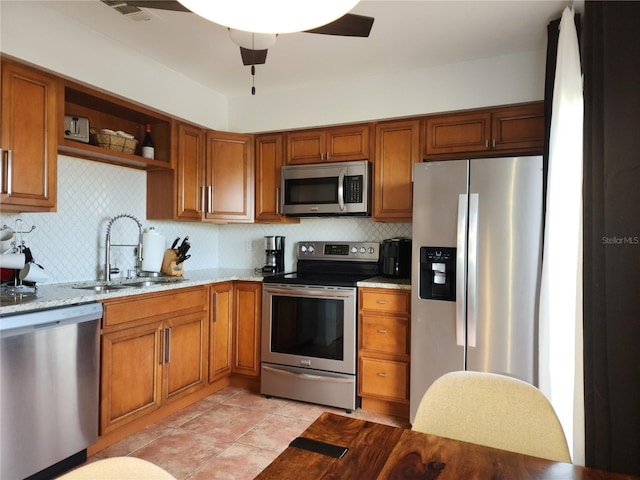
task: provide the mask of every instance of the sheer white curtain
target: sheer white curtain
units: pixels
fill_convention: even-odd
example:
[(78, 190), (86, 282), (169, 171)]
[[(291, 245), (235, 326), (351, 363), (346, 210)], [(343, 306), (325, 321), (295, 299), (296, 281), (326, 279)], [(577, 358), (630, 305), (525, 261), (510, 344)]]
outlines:
[(547, 197), (540, 306), (539, 361), (539, 381), (541, 390), (547, 395), (554, 407), (565, 430), (574, 463), (584, 465), (584, 422), (582, 340), (582, 240), (583, 92), (577, 33), (574, 21), (574, 11), (567, 7), (561, 17), (551, 119)]

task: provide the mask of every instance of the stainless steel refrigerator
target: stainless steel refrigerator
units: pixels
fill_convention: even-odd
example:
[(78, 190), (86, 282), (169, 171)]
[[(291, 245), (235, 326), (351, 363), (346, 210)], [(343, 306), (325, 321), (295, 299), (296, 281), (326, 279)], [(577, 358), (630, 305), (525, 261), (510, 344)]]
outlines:
[(537, 309), (541, 266), (542, 220), (542, 156), (513, 157), (419, 163), (414, 168), (412, 262), (411, 378), (410, 389), (410, 421), (413, 422), (419, 402), (430, 385), (440, 376), (450, 371), (467, 370), (501, 373), (519, 378), (533, 384), (537, 384)]

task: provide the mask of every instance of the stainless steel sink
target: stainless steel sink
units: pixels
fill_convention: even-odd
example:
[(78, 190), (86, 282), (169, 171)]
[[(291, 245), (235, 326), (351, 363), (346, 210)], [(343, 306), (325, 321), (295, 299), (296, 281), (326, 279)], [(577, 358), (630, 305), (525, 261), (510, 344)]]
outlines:
[(125, 285), (131, 287), (137, 287), (137, 288), (153, 286), (165, 284), (171, 284), (183, 281), (184, 279), (181, 277), (152, 277), (150, 278), (140, 279), (128, 282), (125, 282), (121, 285)]
[(126, 289), (152, 287), (152, 286), (174, 284), (185, 280), (181, 277), (148, 277), (150, 278), (145, 278), (111, 281), (107, 283), (105, 281), (89, 282), (84, 283), (73, 286), (74, 289), (89, 290), (99, 293), (106, 293)]
[(116, 291), (126, 289), (131, 287), (123, 285), (93, 285), (91, 286), (80, 286), (72, 287), (76, 289), (89, 290), (101, 293), (104, 293), (112, 291)]

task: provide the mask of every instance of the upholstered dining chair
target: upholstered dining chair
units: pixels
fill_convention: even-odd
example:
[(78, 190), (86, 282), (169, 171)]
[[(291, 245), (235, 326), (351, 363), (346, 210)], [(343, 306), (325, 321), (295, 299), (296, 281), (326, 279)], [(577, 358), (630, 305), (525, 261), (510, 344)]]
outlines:
[(436, 380), (426, 392), (419, 405), (412, 429), (422, 432), (552, 460), (572, 463), (564, 431), (552, 406), (543, 393), (535, 387), (523, 381), (503, 375), (468, 371), (447, 373)]
[(173, 476), (160, 467), (148, 461), (134, 457), (113, 457), (86, 464), (57, 478), (57, 480), (167, 480), (177, 480)]

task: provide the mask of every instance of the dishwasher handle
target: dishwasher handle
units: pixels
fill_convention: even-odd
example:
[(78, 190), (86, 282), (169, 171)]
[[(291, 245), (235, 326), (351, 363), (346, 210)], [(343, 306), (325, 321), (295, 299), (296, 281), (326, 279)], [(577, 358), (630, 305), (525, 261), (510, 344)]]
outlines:
[(70, 325), (100, 320), (103, 312), (102, 304), (96, 302), (91, 304), (69, 306), (59, 308), (38, 310), (33, 312), (28, 312), (4, 317), (0, 323), (0, 334), (1, 338), (6, 338), (36, 331), (40, 331)]

